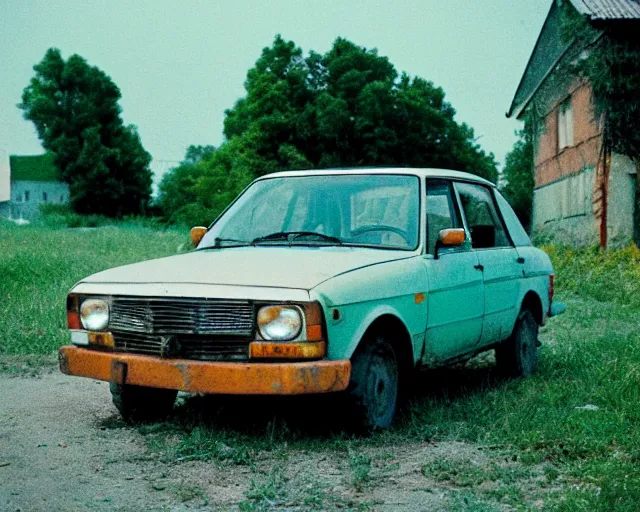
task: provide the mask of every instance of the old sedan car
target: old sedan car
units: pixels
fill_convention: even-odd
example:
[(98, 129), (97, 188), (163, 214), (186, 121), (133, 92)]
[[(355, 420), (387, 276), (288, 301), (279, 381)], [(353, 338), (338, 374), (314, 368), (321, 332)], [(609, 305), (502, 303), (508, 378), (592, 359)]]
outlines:
[(337, 392), (349, 401), (354, 423), (371, 428), (391, 425), (401, 388), (408, 385), (413, 369), (464, 361), (483, 351), (495, 348), (497, 365), (509, 375), (528, 376), (536, 367), (539, 326), (560, 307), (552, 305), (554, 277), (551, 262), (545, 253), (533, 246), (510, 206), (491, 183), (468, 173), (434, 169), (348, 169), (342, 170), (280, 172), (256, 179), (208, 228), (192, 228), (196, 251), (103, 271), (78, 282), (67, 297), (67, 313), (72, 345), (60, 348), (60, 366), (63, 373), (109, 381), (115, 405), (126, 419), (166, 414), (172, 407), (178, 390), (214, 394), (289, 395)]

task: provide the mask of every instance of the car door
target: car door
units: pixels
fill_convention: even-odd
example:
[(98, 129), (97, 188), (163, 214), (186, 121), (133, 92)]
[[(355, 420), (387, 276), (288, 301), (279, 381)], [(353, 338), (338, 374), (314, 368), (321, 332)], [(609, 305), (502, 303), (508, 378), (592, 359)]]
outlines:
[(440, 230), (450, 228), (462, 228), (463, 226), (456, 197), (450, 180), (427, 180), (426, 193), (426, 252), (424, 259), (428, 276), (428, 302), (427, 331), (423, 361), (427, 365), (443, 361), (472, 350), (480, 340), (482, 328), (482, 318), (484, 311), (484, 297), (482, 273), (478, 269), (479, 261), (476, 252), (472, 251), (469, 242), (455, 248), (441, 248), (436, 252), (436, 244)]
[(458, 194), (466, 227), (470, 234), (472, 250), (476, 253), (482, 270), (484, 285), (484, 320), (480, 345), (487, 345), (500, 341), (509, 336), (517, 313), (518, 300), (522, 268), (517, 251), (514, 246), (500, 214), (491, 188), (480, 184), (465, 182), (455, 182), (455, 189)]

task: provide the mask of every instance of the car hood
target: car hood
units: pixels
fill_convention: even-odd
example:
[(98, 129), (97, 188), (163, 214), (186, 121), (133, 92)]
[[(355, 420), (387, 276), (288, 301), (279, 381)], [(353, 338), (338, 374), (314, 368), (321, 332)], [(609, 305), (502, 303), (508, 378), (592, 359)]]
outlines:
[(218, 285), (311, 289), (334, 276), (363, 267), (385, 262), (412, 257), (410, 252), (347, 247), (247, 247), (203, 250), (119, 267), (100, 272), (82, 280), (81, 283), (116, 283), (131, 284), (154, 283), (192, 283)]

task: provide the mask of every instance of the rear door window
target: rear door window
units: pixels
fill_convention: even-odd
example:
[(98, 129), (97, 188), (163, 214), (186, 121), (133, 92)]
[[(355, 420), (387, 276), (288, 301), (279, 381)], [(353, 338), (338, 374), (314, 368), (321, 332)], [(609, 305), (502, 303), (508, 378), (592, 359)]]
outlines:
[(472, 249), (486, 249), (512, 246), (503, 222), (497, 210), (491, 191), (486, 186), (462, 182), (457, 182), (455, 186), (460, 198), (461, 205), (471, 237)]

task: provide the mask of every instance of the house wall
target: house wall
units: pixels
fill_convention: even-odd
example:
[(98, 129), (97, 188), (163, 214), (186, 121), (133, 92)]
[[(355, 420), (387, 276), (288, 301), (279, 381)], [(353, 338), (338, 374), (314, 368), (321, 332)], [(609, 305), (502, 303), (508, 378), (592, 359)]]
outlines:
[(10, 174), (9, 157), (5, 150), (0, 149), (0, 204), (4, 201), (8, 201), (10, 198)]
[[(567, 74), (558, 75), (539, 91), (537, 101), (539, 116), (539, 127), (536, 140), (534, 163), (535, 182), (533, 224), (535, 233), (551, 235), (569, 243), (580, 245), (599, 244), (602, 204), (601, 181), (596, 171), (600, 159), (602, 144), (602, 129), (594, 113), (591, 88), (588, 83), (576, 80)], [(633, 239), (636, 180), (634, 165), (628, 158), (614, 154), (611, 159), (609, 174), (607, 212), (607, 245), (612, 246), (624, 245)], [(567, 97), (571, 98), (574, 131), (573, 144), (569, 147), (558, 149), (558, 107)]]
[(608, 202), (607, 234), (609, 246), (624, 246), (634, 237), (634, 214), (637, 180), (637, 171), (634, 164), (628, 157), (614, 154), (612, 155), (610, 172)]
[(9, 217), (10, 209), (10, 205), (11, 205), (10, 201), (1, 201), (0, 204), (0, 218), (4, 218)]
[[(40, 204), (63, 204), (68, 202), (69, 198), (69, 188), (67, 183), (43, 181), (13, 181), (11, 184), (11, 217), (18, 218), (32, 219), (40, 215)], [(29, 199), (25, 201), (25, 192), (28, 192)], [(42, 196), (46, 193), (47, 197), (46, 202)]]
[[(570, 89), (557, 95), (551, 107), (544, 116), (538, 138), (537, 150), (535, 154), (534, 166), (535, 170), (535, 187), (540, 187), (567, 177), (588, 168), (594, 169), (598, 163), (602, 141), (601, 130), (593, 111), (591, 89), (589, 85), (584, 83), (575, 83)], [(572, 105), (574, 133), (573, 144), (559, 151), (558, 144), (558, 106), (570, 96)]]
[[(596, 244), (599, 240), (599, 221), (594, 212), (594, 188), (596, 184), (596, 169), (600, 155), (602, 141), (601, 128), (595, 118), (589, 84), (577, 80), (570, 75), (558, 73), (537, 94), (538, 128), (534, 156), (534, 173), (535, 179), (533, 225), (535, 234), (549, 235), (565, 242), (580, 245)], [(570, 97), (573, 114), (573, 144), (560, 150), (558, 143), (558, 111), (560, 104)]]
[(534, 206), (533, 223), (535, 233), (550, 235), (556, 240), (579, 245), (590, 245), (598, 243), (599, 237), (598, 219), (594, 215), (592, 210), (593, 190), (595, 172), (593, 168), (589, 168), (577, 174), (563, 178), (534, 190)]

